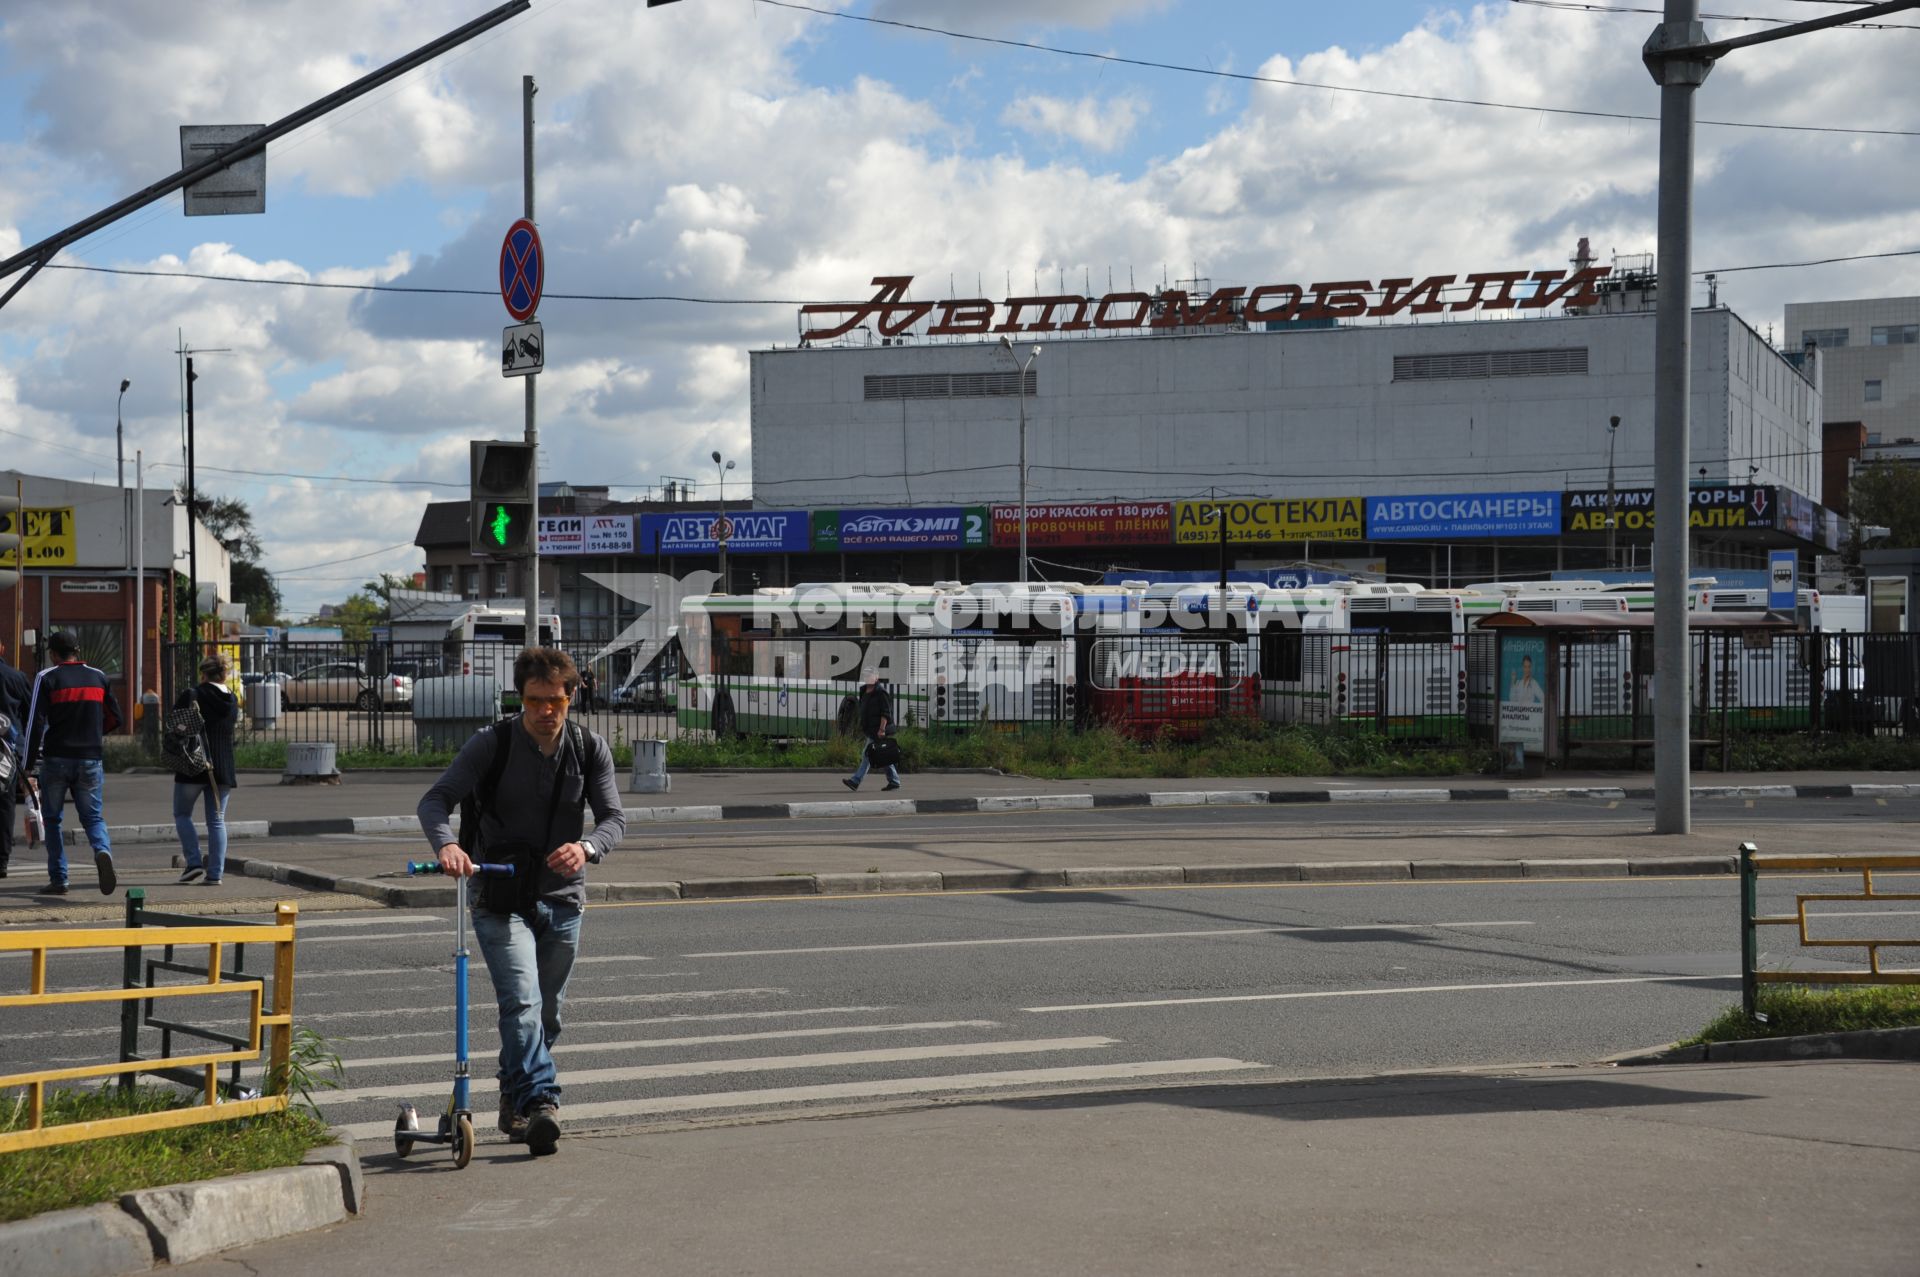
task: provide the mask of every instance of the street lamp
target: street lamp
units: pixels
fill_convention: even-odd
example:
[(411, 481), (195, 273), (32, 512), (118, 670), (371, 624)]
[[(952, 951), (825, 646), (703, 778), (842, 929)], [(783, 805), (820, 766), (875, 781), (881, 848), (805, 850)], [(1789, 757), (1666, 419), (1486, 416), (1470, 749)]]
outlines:
[(1019, 417), (1019, 448), (1018, 481), (1020, 515), (1019, 530), (1019, 582), (1024, 585), (1028, 580), (1028, 476), (1025, 409), (1027, 373), (1043, 348), (1037, 344), (1033, 346), (1027, 359), (1021, 363), (1008, 336), (1002, 335), (998, 344), (1020, 367), (1020, 381), (1018, 393)]
[(719, 559), (720, 593), (729, 593), (727, 562), (727, 536), (722, 534), (730, 531), (730, 524), (725, 515), (725, 474), (735, 468), (735, 462), (730, 459), (723, 460), (722, 455), (718, 450), (712, 450), (711, 457), (717, 467), (719, 480), (719, 511), (716, 521), (715, 535)]
[(124, 441), (121, 414), (121, 405), (131, 384), (129, 379), (123, 378), (120, 383), (118, 397), (116, 403), (116, 446), (118, 486), (124, 491), (125, 487), (124, 476)]
[(1607, 539), (1606, 560), (1609, 571), (1617, 568), (1617, 562), (1615, 545), (1617, 516), (1615, 500), (1615, 445), (1621, 418), (1616, 415), (1609, 418), (1609, 457), (1607, 491)]

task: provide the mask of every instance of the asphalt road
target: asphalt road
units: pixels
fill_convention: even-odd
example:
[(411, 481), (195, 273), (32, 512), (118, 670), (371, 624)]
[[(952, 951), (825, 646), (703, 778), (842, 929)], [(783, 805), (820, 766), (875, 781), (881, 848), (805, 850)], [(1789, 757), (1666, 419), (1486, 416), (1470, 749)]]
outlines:
[[(1737, 886), (1726, 878), (1397, 884), (978, 894), (607, 905), (591, 908), (559, 1053), (567, 1122), (575, 1129), (907, 1103), (927, 1098), (1194, 1080), (1244, 1081), (1536, 1062), (1582, 1062), (1684, 1036), (1737, 997)], [(452, 1041), (452, 921), (447, 911), (368, 912), (302, 919), (295, 1021), (325, 1034), (349, 1065), (343, 1091), (318, 1096), (327, 1117), (379, 1142), (403, 1100), (431, 1114), (446, 1096)], [(112, 1058), (111, 1011), (94, 1006), (9, 1015), (0, 1070)], [(488, 982), (476, 952), (472, 982), (476, 1111), (491, 1128), (495, 1039)], [(1822, 918), (1823, 935), (1920, 934), (1920, 909), (1890, 903), (1866, 919)], [(113, 983), (117, 956), (55, 957), (52, 986)], [(1787, 908), (1791, 881), (1770, 884), (1766, 908)], [(0, 960), (0, 981), (24, 975), (24, 959)], [(239, 999), (220, 1017), (237, 1024)]]

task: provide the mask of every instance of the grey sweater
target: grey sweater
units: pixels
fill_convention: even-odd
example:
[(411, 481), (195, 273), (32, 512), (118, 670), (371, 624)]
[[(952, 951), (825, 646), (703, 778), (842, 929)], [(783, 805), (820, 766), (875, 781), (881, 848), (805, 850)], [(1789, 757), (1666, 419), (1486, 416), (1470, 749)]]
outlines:
[[(509, 735), (511, 752), (489, 812), (482, 819), (484, 842), (492, 847), (510, 841), (538, 844), (549, 851), (568, 842), (583, 841), (595, 861), (616, 847), (626, 831), (611, 749), (599, 734), (585, 733), (587, 758), (567, 766), (573, 749), (569, 732), (552, 758), (545, 757), (517, 718)], [(417, 814), (426, 837), (436, 852), (452, 842), (468, 848), (453, 832), (451, 814), (484, 780), (495, 753), (496, 735), (491, 725), (475, 734), (418, 804)], [(540, 886), (541, 898), (585, 904), (584, 871), (565, 877), (543, 867)], [(582, 839), (584, 801), (596, 819), (593, 832)], [(556, 782), (562, 785), (550, 832), (545, 826)]]

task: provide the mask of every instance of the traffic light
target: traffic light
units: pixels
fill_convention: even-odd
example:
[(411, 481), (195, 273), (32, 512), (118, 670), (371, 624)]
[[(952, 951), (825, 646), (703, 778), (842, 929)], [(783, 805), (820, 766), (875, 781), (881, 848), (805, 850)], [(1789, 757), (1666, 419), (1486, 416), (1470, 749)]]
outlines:
[(525, 558), (535, 551), (534, 448), (525, 442), (470, 441), (470, 550), (476, 555), (497, 558)]
[(21, 533), (23, 524), (20, 500), (14, 496), (0, 497), (0, 589), (10, 588), (18, 584), (22, 541)]

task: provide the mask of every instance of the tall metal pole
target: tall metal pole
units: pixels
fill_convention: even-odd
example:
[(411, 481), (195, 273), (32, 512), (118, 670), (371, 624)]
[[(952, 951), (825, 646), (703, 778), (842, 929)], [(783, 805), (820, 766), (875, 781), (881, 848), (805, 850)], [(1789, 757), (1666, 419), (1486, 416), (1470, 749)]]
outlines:
[(197, 554), (197, 532), (194, 445), (195, 432), (194, 384), (197, 378), (193, 365), (193, 357), (187, 356), (186, 363), (187, 463), (186, 468), (187, 502), (187, 522), (190, 587), (190, 621), (189, 640), (195, 662), (199, 658)]
[[(1708, 59), (1665, 55), (1649, 65), (1662, 89), (1658, 210), (1658, 292), (1655, 338), (1655, 628), (1654, 645), (1655, 833), (1685, 834), (1691, 831), (1690, 776), (1690, 712), (1692, 700), (1687, 602), (1690, 508), (1688, 483), (1691, 320), (1691, 220), (1695, 93), (1712, 67)], [(1705, 31), (1698, 19), (1698, 0), (1665, 0), (1664, 23), (1649, 40), (1648, 51), (1705, 45)]]
[(1607, 533), (1606, 564), (1609, 572), (1617, 567), (1616, 546), (1616, 535), (1617, 515), (1615, 496), (1615, 448), (1620, 420), (1619, 416), (1611, 416), (1609, 430), (1609, 462), (1607, 488)]
[(145, 624), (144, 488), (143, 451), (136, 449), (135, 523), (135, 656), (134, 685), (130, 690), (130, 700), (135, 704), (141, 704), (145, 688), (144, 658), (146, 653)]
[[(540, 603), (540, 564), (538, 546), (538, 531), (540, 515), (538, 461), (538, 435), (536, 419), (536, 375), (523, 376), (525, 412), (525, 441), (530, 450), (529, 474), (535, 526), (530, 553), (524, 561), (525, 581), (526, 647), (539, 646)], [(532, 75), (523, 77), (523, 149), (524, 217), (530, 222), (535, 221), (534, 135), (533, 99), (537, 89)]]
[(122, 406), (125, 394), (130, 387), (130, 379), (122, 378), (116, 403), (116, 442), (117, 480), (122, 508), (123, 545), (127, 552), (124, 557), (124, 564), (131, 566), (132, 556), (127, 534), (130, 522), (128, 518), (126, 488), (124, 477), (124, 435), (122, 417)]
[(1028, 532), (1029, 519), (1028, 490), (1027, 431), (1025, 407), (1027, 369), (1033, 359), (1030, 355), (1027, 365), (1021, 365), (1019, 394), (1018, 483), (1018, 497), (1020, 509), (1019, 538), (1019, 582), (1024, 585), (1029, 579)]

